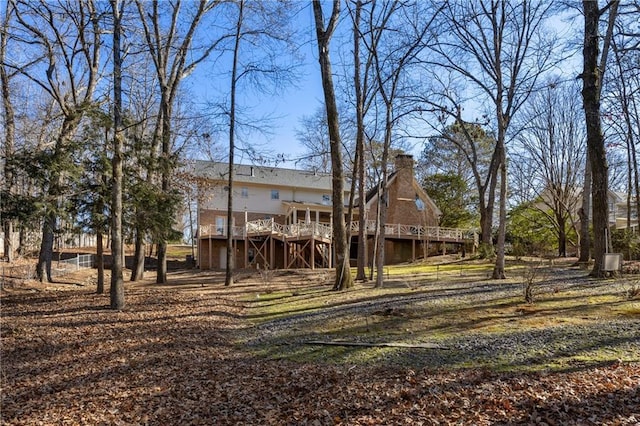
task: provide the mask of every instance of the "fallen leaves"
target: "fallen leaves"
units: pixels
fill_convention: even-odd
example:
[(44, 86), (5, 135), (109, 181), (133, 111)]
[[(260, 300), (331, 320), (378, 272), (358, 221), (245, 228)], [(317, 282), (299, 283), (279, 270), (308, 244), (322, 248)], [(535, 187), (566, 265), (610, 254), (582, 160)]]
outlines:
[(243, 308), (232, 299), (205, 294), (136, 289), (127, 291), (127, 310), (118, 313), (108, 309), (108, 297), (81, 291), (54, 292), (2, 296), (2, 421), (6, 425), (92, 424), (162, 424), (221, 425), (244, 424), (284, 425), (477, 424), (595, 424), (632, 425), (640, 423), (640, 365), (620, 363), (560, 373), (512, 374), (475, 370), (441, 370), (312, 364), (258, 358), (242, 350), (235, 340), (243, 321)]

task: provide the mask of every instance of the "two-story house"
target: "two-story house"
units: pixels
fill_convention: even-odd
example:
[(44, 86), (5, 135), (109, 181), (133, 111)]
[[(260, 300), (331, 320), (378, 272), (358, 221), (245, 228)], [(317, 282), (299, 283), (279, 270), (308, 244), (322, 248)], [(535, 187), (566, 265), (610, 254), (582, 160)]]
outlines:
[[(246, 165), (233, 165), (233, 216), (235, 267), (282, 268), (330, 266), (331, 228), (332, 224), (331, 175), (283, 168)], [(195, 163), (194, 173), (199, 179), (198, 234), (198, 259), (201, 270), (223, 268), (226, 263), (228, 179), (229, 168), (227, 163), (199, 161)]]
[[(263, 166), (233, 165), (233, 237), (235, 268), (251, 267), (273, 269), (332, 267), (332, 175), (297, 170)], [(437, 244), (446, 242), (461, 245), (469, 240), (469, 234), (459, 229), (445, 229), (437, 226), (440, 211), (414, 178), (413, 159), (411, 155), (400, 155), (396, 158), (395, 169), (388, 179), (389, 204), (385, 229), (385, 263), (395, 263), (412, 260), (427, 255)], [(225, 163), (197, 161), (193, 172), (198, 178), (198, 262), (201, 269), (222, 269), (226, 265), (228, 181), (229, 166)], [(373, 258), (379, 188), (374, 188), (366, 196), (366, 228), (369, 260)], [(356, 258), (359, 227), (357, 214), (348, 225), (351, 237), (351, 257)], [(350, 194), (345, 190), (343, 204)]]

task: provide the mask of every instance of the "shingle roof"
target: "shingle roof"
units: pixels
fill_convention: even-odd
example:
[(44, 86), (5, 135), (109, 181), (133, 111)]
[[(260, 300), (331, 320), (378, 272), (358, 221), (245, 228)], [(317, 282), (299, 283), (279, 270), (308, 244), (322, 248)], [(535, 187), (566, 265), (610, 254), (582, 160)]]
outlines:
[[(332, 186), (332, 176), (329, 174), (315, 173), (311, 171), (306, 171), (273, 167), (257, 166), (237, 164), (233, 166), (234, 177), (234, 182), (241, 183), (248, 183), (268, 185), (285, 186), (299, 188), (322, 189), (331, 190)], [(193, 163), (190, 172), (198, 177), (214, 180), (228, 180), (228, 163), (214, 162), (198, 160)]]

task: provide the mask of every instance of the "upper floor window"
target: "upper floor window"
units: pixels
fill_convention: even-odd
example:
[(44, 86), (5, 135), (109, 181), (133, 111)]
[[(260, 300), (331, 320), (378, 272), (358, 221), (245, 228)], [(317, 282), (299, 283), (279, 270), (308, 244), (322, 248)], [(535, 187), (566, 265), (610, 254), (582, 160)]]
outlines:
[(425, 207), (425, 205), (422, 199), (420, 199), (416, 194), (415, 203), (416, 207), (418, 211), (424, 211)]
[(331, 202), (331, 196), (327, 194), (323, 194), (322, 197), (322, 204), (327, 205), (329, 205)]
[(225, 235), (226, 233), (226, 218), (222, 216), (217, 216), (216, 219), (216, 233), (219, 235)]
[(275, 189), (272, 189), (271, 192), (271, 199), (274, 200), (278, 200), (279, 198), (279, 190)]
[(244, 198), (248, 198), (248, 188), (246, 187), (242, 187), (241, 190), (241, 197)]

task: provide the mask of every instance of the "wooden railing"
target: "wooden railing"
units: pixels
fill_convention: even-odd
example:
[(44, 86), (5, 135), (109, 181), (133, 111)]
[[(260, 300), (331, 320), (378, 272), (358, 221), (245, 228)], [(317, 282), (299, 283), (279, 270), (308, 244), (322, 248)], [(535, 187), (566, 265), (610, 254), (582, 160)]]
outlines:
[[(311, 236), (331, 239), (333, 231), (330, 224), (316, 222), (285, 225), (277, 223), (272, 219), (261, 219), (248, 222), (243, 226), (233, 227), (233, 237), (244, 238), (251, 235), (273, 234), (288, 237), (302, 237)], [(456, 228), (448, 228), (417, 225), (385, 224), (385, 233), (386, 237), (414, 237), (420, 239), (439, 241), (463, 241), (467, 239), (477, 239), (476, 235), (473, 231)], [(200, 226), (200, 237), (219, 236), (226, 236), (226, 228), (217, 228), (213, 224)], [(365, 233), (374, 234), (376, 227), (375, 221), (367, 221), (365, 228)], [(356, 235), (359, 231), (359, 221), (354, 221), (349, 224), (349, 228), (352, 235)]]
[[(431, 239), (437, 241), (444, 239), (458, 241), (463, 241), (464, 239), (473, 238), (473, 231), (456, 228), (448, 228), (433, 226), (394, 224), (385, 224), (385, 235), (389, 237), (395, 237), (412, 236), (421, 239)], [(374, 233), (376, 229), (376, 222), (371, 220), (366, 222), (365, 232), (370, 234)], [(353, 221), (350, 225), (350, 230), (353, 235), (359, 233), (359, 221)]]

